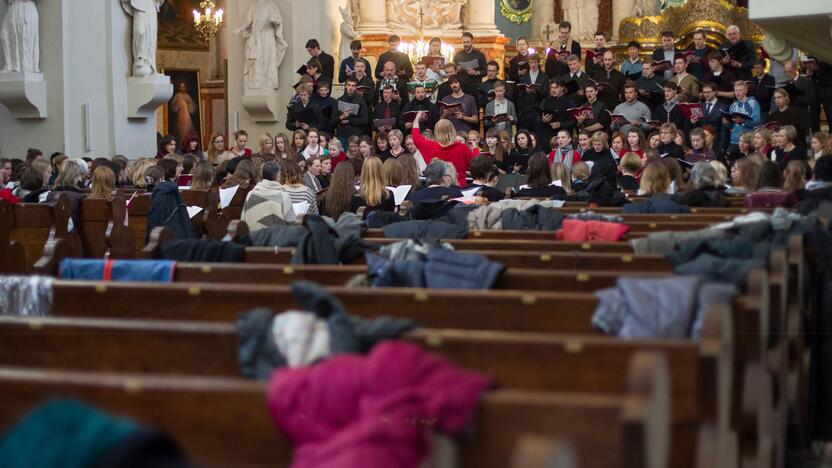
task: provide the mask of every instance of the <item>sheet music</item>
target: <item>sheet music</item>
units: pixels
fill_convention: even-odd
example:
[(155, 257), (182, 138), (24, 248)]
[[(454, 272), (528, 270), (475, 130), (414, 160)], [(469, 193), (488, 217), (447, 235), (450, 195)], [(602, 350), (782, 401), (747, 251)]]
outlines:
[(232, 187), (219, 190), (220, 204), (221, 209), (228, 207), (239, 189), (239, 185)]
[(203, 210), (203, 208), (198, 206), (187, 206), (187, 210), (189, 218), (192, 219)]
[(407, 195), (410, 191), (413, 185), (402, 185), (397, 187), (388, 186), (387, 189), (393, 193), (394, 197), (395, 205), (398, 206), (404, 201)]
[(480, 187), (464, 190), (461, 191), (463, 195), (463, 197), (472, 197), (482, 188)]
[(307, 213), (310, 206), (310, 203), (307, 201), (301, 201), (303, 202), (294, 203), (292, 204), (293, 208), (293, 210), (297, 216), (299, 216)]

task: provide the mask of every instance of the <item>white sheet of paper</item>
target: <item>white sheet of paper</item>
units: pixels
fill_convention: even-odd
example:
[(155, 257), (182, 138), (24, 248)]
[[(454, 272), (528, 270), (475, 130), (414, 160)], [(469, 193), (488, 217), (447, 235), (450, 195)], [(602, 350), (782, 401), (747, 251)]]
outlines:
[(187, 206), (187, 210), (189, 218), (193, 218), (203, 210), (203, 208), (198, 206)]
[(472, 197), (482, 188), (480, 187), (464, 190), (461, 191), (463, 195), (463, 197)]
[(402, 185), (397, 187), (388, 186), (387, 189), (393, 193), (394, 197), (395, 205), (398, 206), (404, 201), (407, 195), (410, 191), (413, 185)]
[(299, 216), (307, 213), (311, 203), (304, 201), (301, 202), (295, 203), (292, 204), (293, 208), (293, 210), (297, 216)]
[(221, 188), (219, 191), (220, 203), (220, 209), (228, 207), (239, 189), (239, 186), (240, 185), (224, 189)]
[(558, 187), (562, 187), (562, 182), (559, 180), (554, 180), (551, 185), (557, 186)]
[(594, 161), (584, 161), (590, 169), (591, 170), (595, 164)]

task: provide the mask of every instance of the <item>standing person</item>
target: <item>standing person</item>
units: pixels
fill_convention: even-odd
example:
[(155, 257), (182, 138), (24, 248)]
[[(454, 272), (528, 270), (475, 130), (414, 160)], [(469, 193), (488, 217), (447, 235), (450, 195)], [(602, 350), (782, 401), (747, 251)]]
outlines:
[(435, 92), (438, 86), (438, 81), (428, 75), (428, 68), (424, 62), (418, 62), (415, 66), (415, 75), (413, 79), (407, 83), (408, 91), (408, 102), (415, 98), (415, 88), (421, 85), (425, 90), (432, 102), (435, 102)]
[(350, 43), (351, 56), (345, 58), (341, 61), (339, 69), (338, 82), (340, 83), (344, 83), (348, 77), (355, 75), (355, 65), (358, 61), (364, 63), (367, 70), (369, 70), (371, 66), (369, 62), (361, 56), (362, 42), (359, 40), (352, 40)]
[(463, 93), (462, 83), (459, 77), (456, 75), (448, 80), (451, 86), (452, 94), (443, 98), (441, 102), (448, 105), (460, 104), (463, 110), (450, 113), (444, 113), (441, 117), (450, 121), (456, 131), (464, 131), (466, 133), (479, 123), (478, 114), (478, 109), (474, 99), (471, 95)]
[(588, 74), (581, 71), (580, 57), (576, 55), (572, 55), (567, 58), (568, 73), (562, 76), (561, 79), (569, 92), (565, 95), (577, 105), (579, 105), (585, 102), (584, 92), (584, 88), (589, 80)]
[[(366, 102), (364, 98), (356, 93), (357, 81), (354, 76), (346, 80), (345, 85), (345, 93), (337, 101), (335, 108), (333, 112), (332, 123), (336, 128), (336, 135), (341, 141), (343, 147), (348, 147), (349, 137), (362, 135), (366, 126), (369, 122), (369, 114)], [(358, 108), (358, 112), (353, 112), (345, 110), (339, 110), (339, 106), (342, 102)]]
[(393, 92), (392, 99), (396, 101), (400, 106), (406, 105), (409, 100), (409, 94), (406, 80), (400, 78), (396, 73), (396, 65), (393, 61), (389, 60), (383, 65), (381, 78), (378, 81), (373, 99), (373, 107), (383, 100), (383, 96), (382, 92), (387, 86), (391, 87)]
[(334, 132), (334, 127), (330, 121), (336, 105), (336, 100), (330, 96), (331, 84), (325, 80), (320, 80), (316, 85), (312, 97), (312, 101), (317, 104), (321, 111), (323, 120), (320, 123), (318, 129), (332, 135)]
[(437, 106), (429, 98), (425, 87), (418, 83), (413, 89), (414, 98), (405, 105), (399, 118), (399, 127), (404, 128), (406, 134), (410, 134), (413, 127), (413, 123), (412, 119), (406, 119), (407, 114), (413, 116), (412, 112), (424, 111), (427, 120), (421, 124), (431, 129), (439, 119), (439, 114)]
[(770, 74), (765, 72), (766, 63), (766, 59), (761, 58), (756, 60), (752, 69), (752, 76), (748, 83), (750, 88), (749, 95), (755, 98), (760, 105), (762, 116), (768, 115), (771, 109), (773, 92), (775, 86), (775, 78)]
[(382, 126), (373, 125), (375, 130), (382, 131), (389, 131), (398, 126), (398, 122), (401, 116), (402, 110), (402, 106), (401, 101), (395, 98), (399, 96), (395, 92), (393, 86), (388, 84), (382, 89), (380, 102), (375, 103), (373, 113), (373, 121), (392, 119), (394, 123)]
[(642, 68), (643, 62), (640, 57), (641, 45), (638, 41), (632, 41), (628, 43), (627, 50), (628, 56), (620, 66), (620, 70), (627, 80), (635, 81), (642, 76)]
[(494, 99), (494, 87), (496, 82), (500, 81), (497, 75), (499, 71), (499, 64), (494, 60), (488, 62), (486, 70), (486, 79), (483, 81), (478, 90), (477, 101), (480, 108), (485, 109), (486, 105)]
[(606, 111), (604, 103), (597, 98), (597, 86), (590, 82), (584, 87), (584, 94), (587, 100), (586, 105), (591, 106), (594, 115), (590, 118), (582, 114), (577, 119), (577, 128), (592, 133), (599, 131), (604, 131), (609, 128), (610, 120), (610, 113)]
[(715, 153), (719, 154), (724, 147), (722, 138), (723, 120), (723, 113), (729, 111), (729, 106), (722, 102), (717, 97), (717, 85), (708, 81), (703, 84), (702, 89), (702, 99), (700, 102), (703, 114), (703, 118), (691, 117), (691, 123), (696, 127), (704, 127), (708, 126), (713, 129), (715, 141), (713, 149)]
[(704, 30), (699, 29), (693, 32), (693, 41), (686, 50), (694, 52), (696, 54), (687, 57), (688, 67), (688, 72), (695, 76), (700, 81), (704, 81), (705, 73), (710, 69), (709, 62), (709, 57), (712, 52), (718, 52), (714, 49), (706, 44), (706, 34)]
[(421, 58), (424, 62), (427, 59), (426, 65), (428, 66), (427, 73), (428, 77), (438, 83), (444, 82), (446, 75), (443, 66), (445, 60), (441, 53), (441, 48), (442, 44), (441, 39), (437, 37), (434, 37), (429, 40), (429, 47), (427, 56)]
[(656, 63), (667, 61), (671, 63), (667, 66), (655, 70), (656, 74), (661, 74), (664, 80), (670, 80), (673, 76), (673, 65), (676, 54), (676, 50), (674, 42), (674, 35), (672, 31), (663, 31), (661, 34), (661, 48), (654, 50), (652, 57), (653, 62)]
[(572, 26), (569, 21), (562, 21), (558, 26), (558, 38), (552, 45), (545, 62), (545, 70), (547, 77), (551, 80), (561, 76), (569, 72), (567, 61), (568, 57), (572, 55), (580, 57), (581, 53), (581, 46), (577, 41), (573, 41), (571, 34)]
[(673, 62), (673, 69), (674, 75), (670, 81), (676, 83), (679, 89), (678, 98), (680, 102), (690, 103), (699, 101), (700, 90), (700, 86), (695, 77), (687, 72), (687, 62), (683, 56), (677, 56)]
[[(509, 100), (505, 97), (505, 93), (506, 87), (504, 82), (497, 80), (494, 85), (494, 90), (495, 98), (486, 105), (484, 114), (486, 117), (484, 125), (486, 129), (495, 128), (498, 130), (506, 130), (511, 132), (514, 124), (517, 120), (517, 114), (515, 108), (514, 103)], [(507, 119), (495, 123), (492, 117), (505, 115)]]
[(717, 87), (717, 96), (724, 104), (729, 105), (733, 99), (733, 83), (737, 80), (731, 71), (724, 69), (722, 62), (722, 55), (718, 52), (714, 51), (707, 56), (707, 61), (709, 65), (709, 70), (704, 75), (704, 81), (714, 83)]
[(735, 99), (728, 110), (731, 114), (730, 119), (727, 117), (723, 119), (724, 128), (730, 132), (729, 148), (727, 152), (731, 153), (735, 152), (739, 139), (741, 133), (749, 132), (759, 125), (761, 121), (760, 107), (756, 100), (752, 97), (747, 97), (747, 86), (745, 81), (735, 81), (734, 88)]
[(408, 56), (398, 50), (401, 40), (399, 36), (394, 34), (388, 37), (388, 43), (389, 49), (380, 55), (374, 72), (375, 78), (381, 80), (383, 77), (383, 68), (387, 62), (393, 61), (394, 65), (394, 73), (406, 83), (413, 75), (413, 68), (410, 60)]
[(516, 43), (518, 53), (509, 60), (509, 66), (507, 79), (516, 82), (528, 72), (528, 54), (529, 45), (526, 37), (521, 36), (517, 38)]
[(826, 117), (827, 125), (832, 129), (832, 64), (827, 62), (809, 57), (809, 59), (815, 60), (816, 66), (811, 66), (807, 67), (807, 73), (811, 78), (814, 84), (818, 100), (812, 107), (811, 112), (811, 128), (818, 130), (820, 129), (820, 121), (821, 103)]
[(647, 105), (637, 100), (638, 95), (635, 83), (629, 81), (624, 87), (624, 102), (615, 107), (613, 114), (625, 116), (627, 123), (621, 124), (614, 122), (611, 123), (611, 130), (620, 130), (623, 134), (627, 134), (631, 128), (635, 127), (645, 131), (650, 131), (651, 127), (648, 121), (652, 119), (652, 114)]
[(546, 76), (540, 69), (540, 56), (535, 53), (528, 56), (529, 72), (521, 78), (516, 88), (516, 108), (518, 116), (518, 127), (534, 130), (538, 129), (540, 117), (537, 110), (539, 104), (545, 96), (545, 94), (548, 89)]
[(545, 152), (552, 149), (550, 142), (557, 132), (562, 129), (567, 130), (570, 134), (576, 125), (576, 121), (569, 118), (568, 109), (575, 107), (575, 103), (565, 95), (566, 89), (561, 77), (549, 83), (549, 96), (544, 99), (540, 104), (541, 124), (537, 132), (540, 138), (541, 144), (541, 149)]
[(370, 68), (366, 66), (363, 62), (357, 62), (355, 65), (355, 72), (353, 77), (357, 80), (357, 90), (358, 94), (364, 97), (367, 105), (371, 107), (373, 102), (374, 92), (376, 85), (371, 76), (367, 72)]
[(598, 31), (594, 35), (593, 39), (595, 44), (595, 48), (587, 52), (585, 60), (585, 72), (590, 75), (594, 74), (596, 70), (602, 67), (603, 54), (607, 51), (606, 42), (606, 35), (602, 32)]
[(312, 102), (311, 97), (313, 88), (310, 83), (304, 83), (296, 86), (296, 94), (297, 98), (288, 106), (285, 126), (287, 130), (293, 131), (299, 129), (307, 130), (319, 127), (323, 120), (323, 116), (320, 108), (317, 103)]
[(769, 120), (772, 122), (776, 122), (783, 126), (789, 125), (794, 127), (798, 134), (794, 140), (798, 146), (804, 147), (806, 138), (809, 133), (808, 121), (804, 110), (792, 105), (789, 94), (782, 88), (776, 88), (774, 91), (774, 97), (775, 109), (770, 113)]
[(307, 144), (300, 153), (304, 160), (308, 160), (314, 157), (322, 157), (328, 155), (328, 150), (320, 144), (320, 134), (318, 130), (313, 128), (309, 130), (306, 137), (307, 139)]
[(322, 77), (326, 78), (329, 83), (332, 83), (334, 79), (334, 59), (332, 56), (321, 50), (320, 45), (317, 39), (311, 39), (307, 41), (305, 46), (311, 58), (317, 59), (321, 66), (320, 72)]
[(756, 48), (753, 42), (741, 39), (741, 33), (739, 27), (735, 25), (730, 25), (726, 30), (728, 41), (721, 45), (720, 49), (726, 53), (722, 60), (724, 65), (740, 80), (746, 80), (750, 79), (752, 75), (751, 71), (757, 59)]
[(639, 100), (647, 105), (653, 113), (663, 103), (663, 85), (665, 80), (655, 73), (655, 69), (652, 62), (645, 62), (642, 66), (642, 75), (636, 81), (636, 86), (639, 96)]
[(663, 85), (664, 91), (664, 96), (665, 100), (663, 104), (657, 108), (653, 114), (656, 121), (667, 123), (672, 123), (677, 128), (682, 128), (685, 121), (684, 116), (681, 110), (677, 96), (678, 91), (678, 87), (675, 82), (669, 81)]
[(618, 105), (622, 100), (623, 88), (626, 80), (623, 74), (615, 68), (615, 60), (613, 51), (607, 51), (603, 53), (602, 64), (602, 68), (596, 70), (594, 76), (594, 80), (600, 84), (603, 83), (607, 85), (602, 92), (599, 92), (599, 99), (604, 102), (606, 108), (611, 109)]
[(480, 85), (486, 72), (487, 62), (484, 54), (473, 47), (473, 35), (467, 31), (462, 34), (462, 39), (463, 49), (456, 53), (453, 60), (457, 66), (457, 75), (462, 85), (463, 92), (472, 96), (476, 96)]
[[(783, 65), (787, 80), (782, 88), (789, 93), (789, 99), (792, 105), (798, 109), (807, 125), (802, 125), (801, 137), (804, 138), (809, 133), (808, 128), (811, 123), (809, 120), (809, 107), (817, 102), (812, 81), (807, 77), (800, 74), (795, 63), (788, 61)], [(805, 141), (801, 139), (800, 146), (805, 146)], [(819, 130), (817, 127), (810, 130)]]
[(420, 131), (420, 122), (423, 112), (420, 111), (414, 122), (413, 134), (413, 142), (426, 162), (438, 158), (453, 165), (457, 173), (457, 185), (463, 188), (466, 184), (466, 173), (472, 156), (470, 150), (465, 144), (457, 142), (454, 127), (450, 120), (444, 118), (439, 120), (434, 128), (435, 141), (425, 140)]

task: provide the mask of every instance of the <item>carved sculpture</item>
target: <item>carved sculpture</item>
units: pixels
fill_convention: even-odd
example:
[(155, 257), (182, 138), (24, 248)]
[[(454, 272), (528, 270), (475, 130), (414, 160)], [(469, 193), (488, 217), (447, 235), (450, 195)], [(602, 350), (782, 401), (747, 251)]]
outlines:
[(591, 39), (596, 31), (598, 26), (599, 14), (599, 0), (563, 0), (563, 9), (564, 19), (570, 21), (572, 25), (572, 32), (574, 38), (581, 39)]
[(132, 74), (136, 77), (143, 77), (157, 73), (156, 62), (157, 36), (158, 26), (157, 16), (160, 8), (165, 0), (121, 0), (122, 6), (126, 13), (132, 17), (132, 49), (133, 59)]
[(0, 27), (0, 45), (3, 55), (3, 61), (0, 65), (0, 72), (24, 72), (39, 73), (39, 29), (37, 8), (33, 0), (8, 0), (9, 7)]
[(274, 0), (254, 0), (244, 18), (242, 27), (235, 31), (235, 34), (242, 34), (245, 44), (244, 78), (243, 83), (244, 90), (275, 90), (279, 87), (278, 70), (284, 58), (288, 45), (283, 36), (283, 19), (279, 8)]
[(355, 30), (356, 16), (352, 10), (351, 2), (347, 2), (347, 8), (338, 7), (342, 18), (342, 21), (340, 27), (341, 39), (340, 37), (339, 60), (343, 60), (351, 55), (350, 42), (360, 38), (358, 33)]
[(390, 23), (411, 31), (417, 32), (420, 25), (425, 29), (444, 30), (460, 29), (462, 25), (462, 9), (468, 0), (396, 0), (390, 3)]

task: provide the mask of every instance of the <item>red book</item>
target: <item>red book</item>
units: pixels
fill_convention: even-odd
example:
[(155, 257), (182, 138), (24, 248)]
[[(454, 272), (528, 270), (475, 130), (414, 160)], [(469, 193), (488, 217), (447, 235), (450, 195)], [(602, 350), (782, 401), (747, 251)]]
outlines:
[(624, 125), (629, 124), (628, 120), (625, 116), (620, 114), (616, 114), (608, 110), (607, 111), (611, 117), (611, 123), (613, 123), (620, 126)]
[(694, 117), (701, 119), (705, 116), (700, 103), (680, 103), (679, 106), (681, 110), (684, 117), (689, 120)]
[(653, 64), (654, 70), (657, 74), (658, 73), (662, 72), (672, 67), (672, 63), (668, 60), (662, 60), (660, 61), (654, 61)]
[(600, 63), (603, 57), (603, 53), (606, 51), (601, 51), (597, 52), (592, 50), (586, 50), (586, 54), (587, 60), (596, 63)]
[(577, 120), (580, 116), (584, 116), (587, 120), (594, 120), (595, 116), (593, 111), (592, 106), (582, 106), (584, 107), (570, 108), (566, 110), (570, 118)]
[(429, 68), (433, 66), (434, 64), (438, 64), (440, 68), (444, 67), (445, 63), (445, 58), (441, 56), (426, 56), (422, 58), (421, 62), (425, 64)]
[[(414, 122), (418, 113), (417, 111), (410, 111), (402, 114), (402, 118), (405, 123), (407, 123)], [(423, 117), (421, 121), (427, 121), (428, 119), (428, 112), (424, 111)]]
[(463, 108), (462, 103), (457, 103), (449, 104), (439, 100), (438, 104), (440, 109), (440, 113), (445, 114), (453, 113), (458, 112), (463, 112)]

